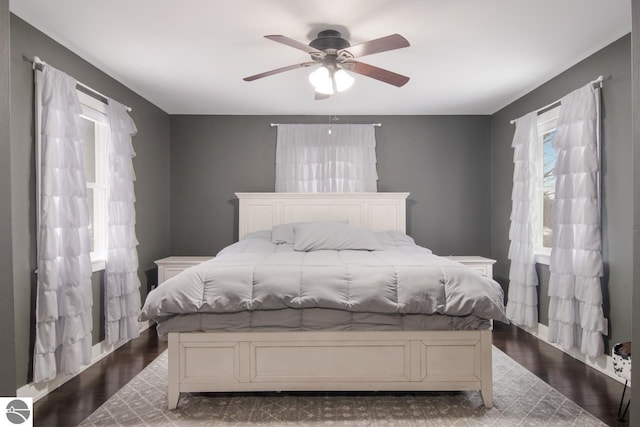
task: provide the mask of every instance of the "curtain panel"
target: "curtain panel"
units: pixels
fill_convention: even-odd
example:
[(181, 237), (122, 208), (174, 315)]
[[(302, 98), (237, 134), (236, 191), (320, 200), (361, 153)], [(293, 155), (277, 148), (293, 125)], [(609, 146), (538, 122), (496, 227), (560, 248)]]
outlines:
[(36, 138), (38, 169), (38, 252), (37, 256), (38, 276), (36, 303), (36, 335), (34, 351), (34, 382), (39, 383), (53, 379), (57, 374), (74, 374), (91, 361), (92, 335), (92, 298), (89, 224), (90, 220), (79, 119), (82, 110), (76, 91), (76, 80), (46, 64), (42, 72), (36, 71)]
[(377, 192), (377, 179), (375, 146), (376, 146), (374, 125), (345, 124), (341, 125), (305, 124), (280, 124), (278, 128), (276, 155), (276, 174), (275, 191), (281, 192)]
[(131, 139), (137, 130), (124, 105), (110, 99), (107, 108), (109, 131), (109, 146), (108, 150), (109, 168), (109, 194), (107, 207), (108, 225), (108, 247), (105, 273), (106, 277), (105, 292), (106, 341), (110, 344), (114, 344), (121, 340), (129, 340), (139, 336), (138, 316), (140, 311), (141, 303), (139, 290), (140, 286), (138, 271), (137, 239), (135, 229), (136, 220), (134, 183), (135, 175), (132, 160), (135, 155)]
[(608, 334), (602, 307), (601, 277), (603, 272), (599, 191), (599, 176), (600, 164), (599, 155), (600, 89), (594, 89), (592, 83), (562, 98), (557, 130), (553, 143), (559, 157), (554, 172), (556, 179), (556, 195), (552, 210), (552, 222), (553, 226), (549, 292), (550, 299), (549, 312), (549, 340), (566, 349), (576, 347), (584, 354), (596, 357), (604, 353), (603, 335)]
[(514, 324), (537, 329), (538, 320), (537, 307), (538, 303), (536, 288), (538, 284), (538, 279), (536, 274), (534, 253), (540, 220), (536, 201), (537, 189), (538, 170), (536, 145), (538, 144), (537, 119), (537, 112), (532, 112), (516, 120), (516, 128), (512, 145), (514, 149), (514, 166), (511, 221), (509, 233), (510, 245), (508, 257), (511, 261), (509, 276), (508, 296), (506, 310), (507, 316)]

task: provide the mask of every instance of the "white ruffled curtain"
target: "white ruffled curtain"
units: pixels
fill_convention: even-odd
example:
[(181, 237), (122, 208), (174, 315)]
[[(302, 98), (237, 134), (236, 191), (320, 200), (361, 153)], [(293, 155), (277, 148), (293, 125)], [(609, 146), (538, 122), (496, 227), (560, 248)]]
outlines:
[(137, 246), (138, 242), (135, 231), (136, 216), (135, 211), (135, 194), (134, 187), (135, 175), (132, 160), (135, 155), (131, 138), (138, 131), (125, 106), (113, 100), (109, 100), (107, 109), (109, 129), (109, 187), (108, 210), (108, 248), (105, 273), (106, 277), (105, 294), (106, 342), (114, 344), (121, 340), (129, 340), (139, 336), (138, 317), (141, 305), (139, 287)]
[(510, 245), (508, 257), (511, 261), (509, 277), (508, 299), (506, 309), (507, 317), (515, 324), (532, 328), (536, 328), (538, 323), (537, 304), (537, 290), (538, 280), (535, 268), (534, 253), (539, 225), (539, 215), (536, 201), (538, 172), (536, 144), (538, 144), (537, 119), (537, 112), (532, 112), (516, 120), (516, 128), (512, 146), (514, 150), (514, 166), (511, 221), (509, 233)]
[(36, 304), (36, 336), (34, 352), (34, 382), (39, 383), (53, 379), (58, 373), (74, 374), (91, 361), (92, 335), (92, 298), (89, 224), (90, 219), (84, 168), (79, 116), (82, 111), (76, 92), (76, 81), (67, 75), (47, 65), (42, 72), (36, 72), (36, 99), (38, 128), (36, 134), (40, 165), (39, 183), (38, 277)]
[(375, 146), (376, 146), (374, 125), (345, 124), (341, 125), (305, 124), (296, 124), (290, 125), (280, 124), (278, 128), (276, 156), (276, 174), (275, 191), (280, 192), (377, 192), (377, 179)]
[(557, 130), (553, 143), (559, 157), (554, 171), (556, 178), (555, 200), (552, 209), (552, 222), (553, 226), (549, 292), (550, 299), (549, 312), (549, 340), (566, 349), (576, 347), (584, 354), (596, 357), (602, 355), (604, 350), (603, 335), (607, 334), (606, 321), (603, 315), (601, 281), (603, 270), (599, 198), (599, 132), (600, 110), (599, 91), (590, 84), (562, 98)]

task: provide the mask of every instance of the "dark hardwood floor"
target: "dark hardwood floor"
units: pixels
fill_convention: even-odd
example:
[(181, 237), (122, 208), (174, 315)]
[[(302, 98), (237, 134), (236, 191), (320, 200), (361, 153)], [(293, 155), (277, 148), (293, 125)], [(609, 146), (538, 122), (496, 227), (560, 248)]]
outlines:
[(167, 343), (158, 340), (155, 328), (150, 328), (142, 333), (140, 337), (129, 342), (121, 347), (113, 353), (101, 360), (34, 404), (34, 425), (38, 427), (43, 426), (76, 426), (99, 407), (150, 363), (167, 348)]
[[(616, 422), (619, 400), (622, 390), (622, 384), (589, 367), (516, 327), (496, 322), (493, 337), (494, 345), (546, 382), (604, 422), (612, 426), (625, 426), (629, 424)], [(130, 342), (83, 372), (36, 403), (34, 410), (35, 426), (75, 426), (87, 417), (166, 349), (166, 343), (158, 340), (154, 329), (152, 328), (142, 333), (140, 337)]]
[[(618, 408), (623, 388), (623, 384), (588, 366), (519, 328), (514, 326), (496, 322), (494, 327), (493, 344), (523, 366), (599, 419), (611, 426), (628, 426), (628, 419), (623, 423), (617, 421)], [(630, 394), (630, 388), (625, 396), (625, 404)]]

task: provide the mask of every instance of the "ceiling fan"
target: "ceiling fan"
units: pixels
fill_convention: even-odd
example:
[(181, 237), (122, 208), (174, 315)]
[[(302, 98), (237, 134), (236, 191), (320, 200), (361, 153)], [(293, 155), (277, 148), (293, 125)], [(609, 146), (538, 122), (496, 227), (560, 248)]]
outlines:
[(251, 81), (299, 68), (321, 65), (309, 77), (316, 90), (316, 100), (328, 98), (332, 94), (346, 90), (353, 82), (353, 78), (346, 71), (366, 76), (394, 86), (401, 87), (409, 81), (408, 77), (374, 66), (355, 60), (357, 58), (377, 53), (408, 47), (410, 43), (399, 34), (395, 34), (372, 40), (353, 46), (348, 41), (341, 37), (341, 33), (335, 30), (325, 30), (318, 33), (318, 36), (307, 45), (303, 43), (282, 35), (268, 35), (263, 37), (303, 51), (310, 55), (311, 61), (301, 63), (279, 68), (243, 78), (247, 81)]

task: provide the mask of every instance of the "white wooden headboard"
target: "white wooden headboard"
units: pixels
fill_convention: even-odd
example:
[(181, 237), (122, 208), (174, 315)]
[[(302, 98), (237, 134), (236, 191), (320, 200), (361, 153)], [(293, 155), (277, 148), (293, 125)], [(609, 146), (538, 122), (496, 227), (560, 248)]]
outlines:
[(381, 193), (366, 192), (362, 193), (235, 193), (239, 200), (239, 239), (243, 239), (248, 233), (261, 230), (269, 230), (275, 225), (296, 222), (327, 220), (348, 220), (349, 224), (369, 228), (374, 231), (395, 230), (406, 232), (406, 199), (410, 193)]

